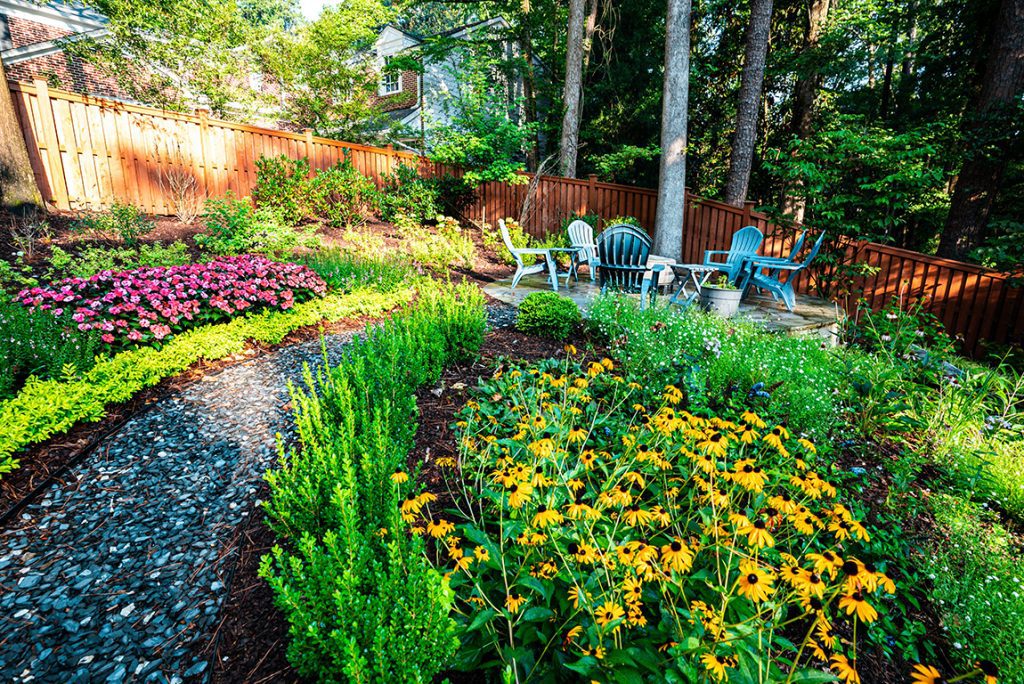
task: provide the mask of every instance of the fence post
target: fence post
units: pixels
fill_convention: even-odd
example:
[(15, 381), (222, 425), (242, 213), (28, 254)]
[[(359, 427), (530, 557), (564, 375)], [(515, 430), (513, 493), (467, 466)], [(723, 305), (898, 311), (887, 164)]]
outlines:
[(306, 156), (309, 163), (308, 176), (311, 179), (314, 175), (313, 138), (311, 128), (304, 128), (303, 130), (305, 138)]
[(42, 129), (47, 151), (47, 157), (49, 161), (50, 181), (53, 202), (60, 210), (71, 210), (64, 169), (48, 87), (46, 80), (36, 79), (33, 82), (37, 95)]
[(392, 171), (393, 158), (394, 148), (393, 144), (389, 143), (384, 147), (387, 151), (386, 156), (386, 163), (385, 167), (386, 171), (386, 175), (390, 175)]
[(597, 174), (588, 174), (588, 188), (587, 192), (586, 205), (584, 208), (584, 214), (588, 214), (595, 213), (593, 207), (595, 206)]
[(199, 117), (200, 129), (200, 145), (201, 161), (203, 170), (204, 188), (205, 196), (210, 197), (214, 195), (207, 153), (207, 139), (209, 134), (208, 113), (206, 109), (199, 109), (197, 113)]
[(741, 227), (745, 227), (751, 224), (752, 217), (752, 213), (755, 203), (750, 201), (745, 201), (743, 206), (742, 223)]

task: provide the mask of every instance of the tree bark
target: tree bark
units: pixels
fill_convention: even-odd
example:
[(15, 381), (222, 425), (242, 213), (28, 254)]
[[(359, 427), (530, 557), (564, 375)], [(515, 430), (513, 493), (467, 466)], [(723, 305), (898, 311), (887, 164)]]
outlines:
[(570, 0), (566, 50), (566, 69), (563, 93), (563, 101), (564, 113), (562, 123), (559, 157), (559, 169), (562, 176), (574, 178), (576, 173), (584, 54), (585, 50), (584, 39), (586, 0)]
[(679, 259), (682, 253), (685, 205), (687, 134), (691, 0), (668, 0), (667, 7), (660, 164), (657, 213), (654, 240), (654, 253)]
[(1024, 0), (1002, 0), (980, 92), (966, 123), (965, 139), (972, 148), (967, 154), (954, 188), (950, 209), (937, 253), (947, 258), (963, 260), (981, 240), (1004, 176), (1012, 141), (1017, 100), (1024, 91)]
[(729, 167), (724, 197), (725, 202), (734, 206), (742, 206), (747, 196), (756, 139), (758, 116), (763, 84), (772, 10), (772, 0), (751, 0), (751, 16), (746, 39), (744, 63), (737, 109), (736, 126), (732, 141)]
[[(821, 77), (817, 69), (811, 69), (797, 80), (794, 89), (791, 128), (792, 135), (801, 140), (806, 139), (811, 133), (814, 114), (814, 107), (821, 84)], [(830, 8), (831, 0), (808, 0), (808, 24), (804, 44), (801, 51), (805, 53), (817, 50), (822, 31), (827, 20)], [(797, 183), (785, 189), (782, 204), (783, 212), (790, 215), (796, 222), (802, 222), (806, 208), (806, 200), (802, 195), (801, 184)]]
[(35, 180), (22, 131), (19, 123), (3, 66), (0, 61), (0, 206), (15, 215), (25, 215), (43, 210), (43, 201)]

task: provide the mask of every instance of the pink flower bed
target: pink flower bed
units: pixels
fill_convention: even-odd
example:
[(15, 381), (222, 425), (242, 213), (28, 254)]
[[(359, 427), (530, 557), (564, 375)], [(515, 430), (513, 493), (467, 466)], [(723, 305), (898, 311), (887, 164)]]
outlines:
[(134, 346), (160, 340), (194, 326), (228, 319), (244, 312), (269, 308), (287, 310), (297, 303), (325, 293), (326, 286), (323, 280), (309, 268), (298, 264), (275, 262), (261, 256), (245, 255), (219, 258), (208, 263), (166, 267), (142, 268), (125, 272), (104, 271), (88, 278), (68, 278), (44, 287), (22, 290), (16, 297), (23, 305), (52, 311), (56, 316), (68, 311), (81, 331), (102, 330), (102, 339), (107, 345)]

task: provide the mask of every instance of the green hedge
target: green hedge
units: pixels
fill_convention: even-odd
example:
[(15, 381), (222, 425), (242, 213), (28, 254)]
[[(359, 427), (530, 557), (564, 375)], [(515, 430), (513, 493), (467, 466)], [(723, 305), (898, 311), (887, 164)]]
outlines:
[(426, 560), (423, 539), (409, 534), (399, 512), (400, 496), (393, 474), (415, 478), (406, 463), (416, 430), (415, 388), (437, 382), (443, 366), (474, 359), (483, 341), (486, 319), (482, 293), (474, 285), (424, 286), (414, 307), (382, 324), (368, 328), (365, 337), (352, 342), (339, 366), (313, 374), (307, 371), (304, 388), (292, 390), (300, 449), (281, 452), (281, 468), (267, 475), (272, 495), (266, 506), (270, 525), (284, 543), (263, 559), (261, 569), (290, 625), (289, 659), (301, 676), (321, 682), (430, 682), (459, 644), (450, 614), (453, 598), (445, 580)]
[(181, 334), (159, 349), (148, 347), (123, 352), (98, 363), (80, 378), (69, 380), (51, 379), (46, 381), (31, 378), (16, 396), (0, 404), (0, 476), (19, 466), (14, 454), (21, 449), (68, 430), (79, 421), (98, 421), (104, 417), (106, 405), (127, 401), (136, 393), (184, 370), (201, 359), (214, 360), (244, 351), (247, 339), (276, 345), (289, 333), (301, 327), (358, 315), (377, 315), (408, 301), (412, 295), (411, 289), (385, 294), (367, 289), (342, 295), (333, 295), (299, 304), (287, 311), (270, 311), (192, 330)]

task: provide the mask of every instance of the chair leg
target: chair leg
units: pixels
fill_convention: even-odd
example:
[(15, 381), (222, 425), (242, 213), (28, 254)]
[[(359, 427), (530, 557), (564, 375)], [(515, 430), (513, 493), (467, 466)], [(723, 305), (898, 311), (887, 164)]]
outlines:
[(780, 294), (788, 310), (791, 312), (795, 309), (795, 293), (791, 284), (787, 282), (781, 289)]
[(558, 292), (558, 283), (556, 261), (554, 258), (548, 258), (546, 261), (549, 273), (549, 278), (554, 292)]
[(511, 289), (515, 289), (518, 283), (524, 275), (525, 269), (522, 267), (518, 267), (516, 272), (513, 278)]

